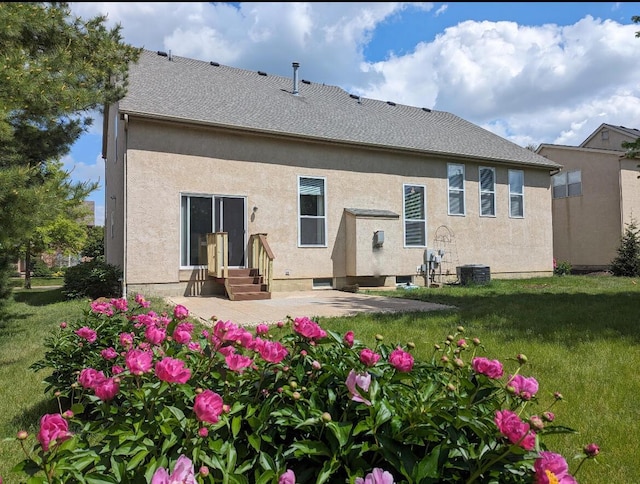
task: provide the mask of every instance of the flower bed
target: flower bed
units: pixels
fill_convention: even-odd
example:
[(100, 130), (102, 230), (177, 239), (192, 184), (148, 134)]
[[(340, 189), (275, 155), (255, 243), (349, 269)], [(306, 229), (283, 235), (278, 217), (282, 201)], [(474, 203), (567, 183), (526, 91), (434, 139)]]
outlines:
[[(547, 449), (543, 439), (549, 434), (574, 431), (557, 423), (551, 408), (563, 398), (557, 392), (543, 403), (536, 378), (525, 374), (527, 358), (521, 354), (504, 363), (489, 358), (479, 339), (467, 339), (461, 326), (433, 347), (432, 357), (424, 361), (414, 358), (412, 342), (385, 343), (379, 335), (373, 348), (363, 344), (351, 330), (344, 335), (327, 331), (306, 316), (250, 330), (222, 320), (212, 322), (212, 327), (199, 332), (183, 306), (176, 306), (171, 314), (155, 314), (141, 295), (131, 302), (121, 299), (94, 301), (80, 322), (64, 323), (46, 342), (46, 356), (33, 366), (34, 370), (50, 369), (47, 391), (54, 391), (60, 403), (60, 413), (43, 415), (36, 445), (27, 450), (24, 431), (17, 435), (28, 456), (14, 470), (32, 476), (32, 482), (136, 482), (321, 483), (325, 482), (380, 483), (492, 482), (509, 483), (576, 483), (564, 457)], [(584, 449), (583, 459), (594, 457), (600, 451), (594, 443)]]

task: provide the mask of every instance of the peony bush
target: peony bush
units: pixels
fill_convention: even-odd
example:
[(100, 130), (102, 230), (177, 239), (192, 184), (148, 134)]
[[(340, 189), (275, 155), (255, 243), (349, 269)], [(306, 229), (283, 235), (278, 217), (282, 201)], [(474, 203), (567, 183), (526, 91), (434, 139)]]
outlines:
[[(343, 335), (325, 330), (309, 317), (291, 318), (278, 324), (244, 328), (230, 321), (212, 320), (209, 328), (192, 321), (186, 308), (177, 305), (171, 313), (155, 313), (140, 294), (133, 299), (94, 300), (79, 322), (65, 322), (45, 341), (46, 355), (31, 368), (36, 371), (48, 369), (46, 392), (53, 392), (59, 403), (59, 413), (42, 415), (36, 442), (28, 449), (26, 431), (17, 436), (27, 456), (13, 469), (33, 482), (133, 483), (335, 483), (576, 483), (564, 457), (546, 447), (545, 436), (574, 431), (557, 423), (551, 408), (563, 398), (557, 391), (545, 402), (535, 377), (526, 374), (527, 357), (521, 354), (504, 363), (486, 356), (486, 350), (477, 338), (468, 340), (461, 325), (434, 346), (432, 356), (424, 361), (414, 358), (412, 342), (385, 343), (379, 334), (373, 347), (365, 346), (352, 330)], [(600, 453), (596, 443), (584, 448), (582, 463)]]

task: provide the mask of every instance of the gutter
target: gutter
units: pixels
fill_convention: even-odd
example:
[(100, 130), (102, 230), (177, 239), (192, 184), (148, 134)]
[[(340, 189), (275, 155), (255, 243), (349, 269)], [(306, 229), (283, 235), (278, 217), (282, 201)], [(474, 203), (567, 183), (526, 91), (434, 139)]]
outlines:
[(122, 298), (126, 300), (127, 298), (127, 205), (128, 207), (127, 198), (127, 164), (128, 142), (128, 129), (129, 117), (126, 113), (123, 115), (124, 123), (124, 135), (123, 158), (123, 236), (123, 255)]

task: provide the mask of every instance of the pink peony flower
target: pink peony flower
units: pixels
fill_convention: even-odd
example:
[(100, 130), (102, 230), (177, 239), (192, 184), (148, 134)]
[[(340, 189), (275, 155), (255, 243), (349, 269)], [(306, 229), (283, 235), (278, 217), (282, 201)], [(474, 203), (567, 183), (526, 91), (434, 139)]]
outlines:
[(158, 345), (162, 343), (166, 338), (166, 328), (161, 328), (155, 325), (156, 324), (152, 324), (146, 327), (145, 336), (146, 340), (150, 343), (154, 345)]
[(118, 354), (114, 348), (110, 347), (106, 348), (101, 351), (101, 356), (106, 359), (108, 360), (115, 359), (118, 355)]
[(104, 373), (95, 369), (91, 368), (84, 368), (79, 374), (78, 381), (83, 388), (87, 388), (92, 389), (97, 385), (106, 379)]
[(122, 298), (118, 299), (113, 298), (110, 302), (113, 307), (117, 310), (122, 312), (126, 312), (128, 308), (128, 304), (126, 299)]
[(379, 468), (374, 468), (371, 473), (367, 474), (363, 479), (359, 477), (355, 479), (355, 484), (394, 484), (394, 480), (392, 474)]
[(278, 484), (296, 484), (295, 478), (296, 479), (294, 471), (290, 469), (288, 469), (279, 477)]
[(99, 314), (103, 314), (109, 317), (113, 315), (113, 308), (109, 302), (99, 301), (93, 301), (90, 305), (92, 312)]
[(97, 337), (97, 335), (96, 331), (92, 330), (92, 329), (86, 326), (83, 327), (75, 331), (75, 335), (76, 334), (81, 338), (85, 340), (89, 343), (92, 343), (96, 341)]
[(354, 333), (353, 331), (349, 331), (346, 333), (345, 334), (343, 339), (346, 345), (351, 348), (353, 346), (354, 342)]
[(150, 370), (153, 365), (152, 361), (153, 357), (152, 353), (137, 349), (132, 349), (125, 356), (125, 363), (130, 372), (136, 375), (140, 375)]
[(230, 354), (225, 357), (225, 361), (230, 370), (241, 373), (248, 367), (252, 364), (253, 360), (249, 357), (233, 353), (235, 354)]
[(166, 357), (157, 362), (155, 366), (155, 370), (156, 374), (160, 380), (170, 383), (176, 383), (185, 384), (191, 377), (191, 371), (187, 368), (185, 368), (183, 360)]
[(193, 408), (198, 420), (214, 424), (218, 422), (220, 416), (223, 411), (223, 400), (218, 394), (210, 390), (204, 390), (201, 394), (196, 395)]
[(124, 368), (118, 365), (113, 365), (111, 369), (113, 375), (117, 375), (124, 372)]
[(121, 333), (119, 336), (119, 341), (121, 345), (122, 346), (127, 349), (128, 349), (133, 345), (134, 337), (134, 333)]
[(327, 333), (316, 323), (312, 321), (307, 317), (301, 318), (295, 318), (293, 326), (294, 330), (299, 334), (309, 339), (314, 340), (321, 339), (326, 337)]
[(410, 353), (406, 352), (399, 347), (397, 347), (389, 356), (389, 361), (398, 371), (403, 372), (408, 372), (412, 370), (414, 362), (413, 356)]
[(173, 340), (180, 344), (185, 344), (190, 342), (192, 338), (193, 324), (186, 322), (182, 322), (177, 325), (173, 333)]
[(46, 414), (41, 417), (39, 431), (37, 435), (37, 439), (45, 452), (49, 450), (50, 446), (54, 440), (57, 445), (69, 439), (72, 435), (68, 430), (68, 422), (59, 414)]
[(364, 392), (368, 392), (371, 381), (371, 375), (368, 373), (358, 373), (353, 370), (351, 370), (345, 383), (351, 395), (351, 399), (354, 401), (364, 403), (370, 406), (371, 402), (362, 396), (358, 388), (362, 389)]
[(526, 450), (532, 450), (535, 445), (535, 440), (536, 434), (530, 430), (529, 424), (523, 422), (517, 414), (510, 410), (506, 409), (501, 411), (497, 411), (494, 420), (499, 430), (504, 436), (508, 438), (511, 443), (518, 445)]
[(364, 364), (369, 367), (373, 366), (377, 363), (381, 356), (368, 348), (364, 348), (360, 353), (360, 361)]
[(481, 374), (485, 375), (490, 378), (495, 379), (501, 378), (504, 374), (502, 365), (500, 361), (496, 360), (490, 360), (484, 357), (476, 357), (472, 359), (472, 366), (475, 372)]
[(591, 444), (587, 444), (584, 448), (584, 451), (587, 457), (592, 458), (596, 457), (600, 452), (600, 449), (598, 445), (594, 443), (589, 443)]
[(107, 401), (111, 400), (116, 396), (119, 391), (119, 383), (114, 378), (110, 378), (102, 381), (97, 384), (94, 388), (95, 395), (103, 401)]
[(169, 474), (165, 468), (161, 467), (157, 469), (152, 477), (151, 484), (197, 484), (194, 467), (192, 461), (184, 455), (181, 455), (178, 459), (174, 467), (173, 473)]
[(178, 319), (184, 319), (189, 316), (189, 312), (188, 310), (185, 306), (181, 305), (176, 305), (173, 312), (175, 318)]
[(142, 307), (146, 308), (150, 306), (150, 304), (141, 294), (137, 294), (135, 297), (135, 302)]
[(260, 346), (259, 352), (262, 358), (266, 361), (272, 363), (280, 363), (288, 354), (287, 350), (280, 342), (274, 341), (266, 341)]
[(269, 326), (266, 324), (262, 323), (262, 324), (257, 325), (256, 330), (256, 334), (259, 335), (267, 334), (269, 330)]
[(565, 460), (561, 455), (547, 451), (542, 451), (539, 458), (534, 462), (535, 484), (577, 484), (577, 481), (569, 473), (567, 464)]
[(198, 435), (203, 438), (205, 438), (208, 436), (209, 432), (207, 428), (208, 427), (200, 427), (198, 430)]
[(508, 388), (511, 387), (516, 395), (520, 397), (525, 400), (529, 400), (537, 394), (538, 390), (538, 383), (536, 379), (532, 377), (527, 378), (519, 374), (509, 377), (509, 381), (507, 385)]

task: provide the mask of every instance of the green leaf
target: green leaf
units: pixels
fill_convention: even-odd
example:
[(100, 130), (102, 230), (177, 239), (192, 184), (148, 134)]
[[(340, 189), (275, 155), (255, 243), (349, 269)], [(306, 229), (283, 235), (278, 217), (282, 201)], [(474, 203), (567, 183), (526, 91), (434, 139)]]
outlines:
[(237, 416), (232, 419), (232, 426), (231, 424), (232, 430), (232, 434), (234, 438), (236, 438), (241, 428), (242, 418), (239, 416)]
[(294, 450), (294, 455), (297, 457), (301, 457), (307, 455), (321, 455), (330, 456), (332, 455), (330, 451), (326, 445), (321, 442), (308, 440), (302, 440), (291, 444), (290, 448)]
[(316, 480), (316, 484), (321, 484), (327, 482), (330, 478), (333, 473), (339, 468), (339, 462), (332, 459), (332, 460), (325, 462)]
[(148, 454), (150, 452), (146, 449), (143, 449), (137, 453), (132, 457), (127, 465), (126, 469), (128, 470), (132, 470), (136, 468), (144, 459)]
[(251, 446), (254, 449), (259, 452), (260, 450), (262, 440), (259, 435), (252, 433), (247, 436), (248, 441)]
[(182, 425), (186, 419), (183, 411), (177, 407), (173, 406), (166, 406), (165, 408), (169, 410), (176, 418)]
[(119, 482), (115, 477), (107, 475), (95, 473), (86, 475), (84, 478), (88, 484), (118, 484)]
[(341, 447), (345, 446), (349, 440), (353, 426), (351, 423), (345, 422), (334, 422), (332, 421), (327, 423), (327, 427), (337, 439)]

